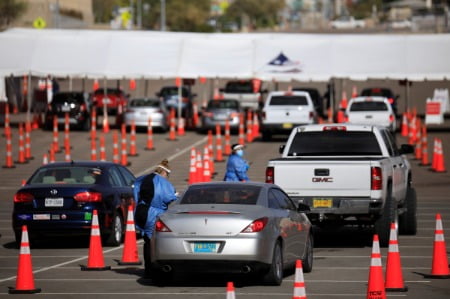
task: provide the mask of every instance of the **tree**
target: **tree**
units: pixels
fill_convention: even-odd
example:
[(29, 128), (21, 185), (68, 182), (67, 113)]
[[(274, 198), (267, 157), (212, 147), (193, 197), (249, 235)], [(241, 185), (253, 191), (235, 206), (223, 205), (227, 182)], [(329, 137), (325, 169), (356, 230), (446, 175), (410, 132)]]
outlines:
[(242, 26), (242, 18), (248, 18), (250, 25), (253, 29), (264, 28), (272, 28), (279, 23), (279, 15), (281, 11), (285, 6), (285, 2), (277, 0), (235, 0), (229, 7), (226, 13), (228, 17), (233, 19)]
[(25, 12), (27, 7), (26, 3), (20, 1), (14, 0), (1, 0), (0, 3), (0, 29), (4, 29), (8, 27), (12, 22)]

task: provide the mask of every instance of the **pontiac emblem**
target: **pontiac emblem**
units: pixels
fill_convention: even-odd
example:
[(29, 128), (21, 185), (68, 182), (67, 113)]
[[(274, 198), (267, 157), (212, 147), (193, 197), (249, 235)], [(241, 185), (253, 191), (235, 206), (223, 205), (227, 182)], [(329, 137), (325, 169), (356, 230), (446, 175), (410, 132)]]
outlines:
[(55, 195), (59, 192), (55, 189), (51, 189), (50, 192), (52, 195)]

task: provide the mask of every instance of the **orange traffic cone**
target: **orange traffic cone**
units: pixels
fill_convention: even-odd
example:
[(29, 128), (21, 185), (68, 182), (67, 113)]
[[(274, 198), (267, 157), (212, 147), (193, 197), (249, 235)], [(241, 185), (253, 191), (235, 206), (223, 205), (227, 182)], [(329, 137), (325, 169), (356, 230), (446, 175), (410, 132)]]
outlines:
[(244, 145), (245, 145), (245, 141), (244, 126), (244, 116), (242, 113), (240, 116), (239, 128), (238, 139), (238, 143)]
[(112, 268), (109, 266), (105, 266), (102, 248), (98, 218), (97, 210), (93, 210), (93, 216), (92, 220), (90, 242), (88, 260), (87, 266), (81, 266), (81, 271), (98, 270), (96, 271), (108, 270)]
[(227, 282), (227, 290), (226, 299), (233, 299), (237, 298), (235, 296), (235, 290), (233, 282)]
[(206, 145), (204, 149), (203, 160), (203, 181), (205, 182), (209, 182), (211, 181), (210, 162), (209, 151)]
[(139, 265), (143, 263), (139, 259), (137, 246), (136, 239), (136, 233), (135, 229), (134, 214), (133, 216), (134, 210), (131, 204), (128, 208), (127, 220), (126, 225), (126, 230), (124, 242), (123, 252), (121, 261), (117, 264), (122, 265)]
[(417, 160), (421, 160), (422, 158), (422, 140), (421, 131), (422, 133), (421, 127), (418, 127), (416, 136), (415, 141), (415, 159)]
[(131, 125), (130, 134), (130, 153), (127, 155), (132, 156), (138, 156), (136, 145), (136, 130), (135, 121), (133, 120)]
[(433, 147), (432, 161), (430, 170), (434, 171), (435, 170), (437, 166), (437, 162), (438, 144), (438, 139), (436, 138), (434, 138)]
[(91, 142), (91, 153), (90, 157), (91, 161), (96, 161), (97, 159), (96, 141), (97, 140), (92, 139)]
[(54, 116), (53, 121), (53, 141), (52, 146), (55, 153), (59, 153), (60, 151), (59, 145), (58, 128), (58, 121), (57, 116)]
[(426, 166), (429, 165), (428, 152), (427, 130), (425, 125), (422, 128), (422, 135), (421, 133), (422, 139), (422, 150), (421, 161), (420, 165), (422, 166)]
[(96, 128), (97, 124), (96, 115), (96, 111), (94, 108), (91, 113), (91, 123), (90, 138), (95, 140), (96, 138)]
[(175, 133), (175, 121), (176, 123), (175, 116), (175, 110), (172, 108), (170, 112), (170, 117), (169, 115), (170, 120), (170, 124), (169, 139), (167, 140), (171, 141), (175, 141), (176, 140)]
[(109, 133), (110, 129), (108, 115), (107, 109), (108, 108), (104, 107), (103, 118), (103, 133)]
[(344, 123), (346, 122), (345, 113), (343, 109), (339, 109), (337, 113), (337, 123)]
[(221, 128), (219, 124), (217, 124), (216, 127), (216, 162), (222, 162), (224, 161), (223, 156), (222, 147)]
[(42, 166), (43, 165), (47, 165), (49, 163), (48, 159), (48, 155), (47, 154), (43, 154)]
[(34, 158), (31, 153), (31, 133), (32, 129), (31, 124), (29, 120), (27, 120), (25, 124), (25, 157), (27, 160), (31, 160), (34, 159)]
[(203, 174), (204, 176), (203, 167), (203, 163), (202, 158), (201, 151), (197, 151), (196, 154), (196, 171), (197, 177), (196, 182), (203, 182), (204, 180)]
[(436, 163), (436, 167), (434, 170), (434, 172), (438, 172), (443, 173), (441, 172), (446, 172), (445, 164), (444, 159), (443, 149), (442, 145), (442, 141), (441, 139), (437, 139), (438, 141), (437, 152)]
[(230, 126), (228, 118), (225, 123), (225, 133), (224, 131), (225, 139), (225, 143), (224, 154), (228, 156), (229, 155), (231, 154), (231, 150), (230, 135)]
[(106, 161), (106, 155), (105, 140), (105, 136), (103, 135), (101, 136), (100, 137), (100, 161)]
[(189, 176), (188, 180), (188, 184), (192, 184), (197, 182), (197, 178), (196, 163), (196, 150), (195, 148), (191, 148), (190, 165)]
[(184, 136), (185, 134), (185, 121), (183, 117), (179, 117), (178, 119), (178, 123), (177, 134), (179, 136)]
[(18, 164), (23, 164), (28, 163), (28, 162), (25, 157), (25, 146), (24, 139), (23, 124), (19, 123), (19, 151), (18, 160), (15, 162)]
[(208, 132), (208, 140), (207, 144), (209, 152), (210, 162), (210, 170), (212, 174), (215, 174), (215, 170), (213, 148), (213, 137), (212, 132), (210, 129)]
[(155, 150), (153, 142), (153, 133), (152, 120), (150, 116), (148, 120), (147, 135), (147, 144), (145, 150)]
[(373, 238), (373, 245), (371, 257), (371, 263), (369, 275), (368, 286), (366, 299), (386, 299), (385, 287), (384, 284), (382, 264), (379, 243), (379, 239), (376, 233)]
[(260, 129), (258, 117), (258, 115), (255, 111), (255, 113), (253, 113), (253, 120), (252, 135), (253, 133), (252, 140), (253, 140), (259, 137), (260, 133)]
[(198, 127), (200, 122), (199, 117), (198, 107), (197, 103), (193, 103), (193, 128), (197, 128)]
[(10, 120), (9, 105), (7, 102), (5, 106), (4, 124), (4, 136), (8, 137), (9, 136), (11, 135)]
[(29, 245), (29, 241), (27, 227), (26, 225), (22, 225), (22, 232), (20, 250), (19, 258), (18, 263), (16, 286), (15, 288), (10, 288), (9, 291), (10, 294), (29, 294), (42, 292), (40, 288), (35, 288), (32, 266), (31, 254)]
[(447, 254), (444, 236), (444, 232), (443, 227), (441, 216), (440, 214), (436, 214), (436, 218), (435, 237), (433, 249), (433, 256), (431, 274), (424, 275), (425, 278), (430, 278), (449, 279), (450, 277), (449, 267)]
[(253, 135), (252, 130), (253, 124), (252, 117), (252, 113), (249, 109), (247, 112), (247, 135), (246, 133), (247, 142), (249, 143), (253, 142)]
[(1, 166), (4, 168), (15, 168), (15, 166), (13, 162), (12, 151), (12, 139), (11, 135), (6, 135), (6, 154), (5, 165)]
[(339, 107), (340, 108), (344, 110), (346, 109), (348, 104), (347, 95), (346, 91), (342, 91), (342, 97), (340, 102)]
[(66, 147), (65, 148), (65, 153), (64, 157), (66, 162), (70, 162), (71, 160), (71, 151), (70, 146)]
[(121, 165), (125, 166), (129, 166), (131, 163), (128, 162), (127, 155), (127, 141), (126, 132), (126, 128), (125, 124), (122, 124), (121, 133)]
[(113, 163), (118, 163), (120, 162), (119, 157), (119, 153), (118, 136), (118, 132), (116, 129), (113, 133)]
[(408, 120), (406, 112), (404, 113), (403, 114), (401, 128), (401, 134), (403, 137), (407, 137), (409, 135), (408, 124)]
[(351, 97), (354, 98), (358, 96), (358, 94), (356, 86), (353, 86), (352, 90), (352, 94)]
[(404, 292), (408, 290), (408, 289), (404, 284), (401, 266), (401, 263), (399, 250), (397, 236), (397, 231), (395, 223), (391, 223), (390, 232), (390, 237), (386, 268), (385, 291), (395, 291)]
[(295, 272), (294, 287), (293, 295), (292, 299), (305, 299), (307, 298), (305, 289), (304, 276), (303, 277), (302, 261), (297, 259), (296, 264)]

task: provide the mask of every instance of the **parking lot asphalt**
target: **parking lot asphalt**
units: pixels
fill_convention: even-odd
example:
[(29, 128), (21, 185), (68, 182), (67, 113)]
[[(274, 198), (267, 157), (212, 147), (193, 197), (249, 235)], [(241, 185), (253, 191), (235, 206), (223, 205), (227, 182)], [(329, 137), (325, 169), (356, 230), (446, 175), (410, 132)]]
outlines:
[[(122, 254), (122, 247), (103, 247), (105, 263), (113, 268), (108, 271), (85, 272), (80, 270), (80, 265), (86, 263), (88, 252), (88, 243), (70, 238), (56, 239), (31, 248), (35, 286), (43, 290), (37, 295), (47, 298), (117, 298), (127, 296), (138, 298), (224, 298), (226, 294), (226, 281), (234, 281), (236, 286), (236, 298), (292, 298), (294, 278), (292, 271), (287, 273), (281, 287), (265, 286), (244, 276), (180, 276), (169, 286), (159, 287), (150, 280), (142, 278), (144, 266), (119, 266), (117, 262)], [(423, 276), (431, 272), (436, 214), (440, 214), (443, 221), (444, 235), (448, 242), (450, 230), (450, 172), (435, 173), (427, 166), (423, 166), (410, 154), (410, 161), (413, 168), (413, 184), (418, 194), (418, 232), (416, 236), (398, 236), (404, 282), (408, 288), (407, 292), (388, 293), (387, 297), (428, 298), (450, 298), (450, 284), (448, 279), (430, 279)], [(362, 298), (366, 296), (372, 246), (370, 233), (363, 229), (347, 228), (338, 231), (328, 232), (319, 231), (316, 236), (313, 272), (304, 275), (307, 298)], [(11, 225), (12, 197), (22, 182), (42, 163), (43, 154), (47, 152), (52, 139), (52, 132), (39, 129), (31, 133), (32, 155), (34, 159), (25, 164), (15, 164), (15, 168), (0, 168), (0, 297), (9, 296), (8, 289), (15, 286), (19, 252), (14, 243), (14, 236)], [(138, 157), (129, 157), (129, 168), (137, 175), (151, 171), (156, 164), (164, 158), (169, 158), (173, 171), (171, 180), (179, 192), (186, 188), (189, 174), (189, 157), (191, 148), (203, 149), (208, 136), (188, 130), (185, 136), (177, 136), (177, 141), (168, 141), (168, 134), (154, 133), (155, 151), (145, 151), (146, 132), (137, 132)], [(278, 136), (268, 143), (257, 139), (246, 146), (246, 158), (252, 163), (248, 174), (252, 180), (263, 181), (267, 160), (278, 155), (278, 146), (284, 143), (285, 137)], [(72, 149), (71, 154), (73, 159), (90, 160), (89, 132), (71, 131), (70, 138)], [(428, 133), (429, 142), (435, 138), (442, 139), (444, 156), (450, 154), (450, 127), (447, 121), (444, 125), (431, 128)], [(24, 117), (19, 115), (12, 118), (14, 161), (17, 157), (17, 122)], [(215, 162), (215, 169), (217, 173), (213, 180), (222, 180), (225, 162)], [(5, 150), (5, 136), (0, 136), (0, 163), (4, 164)], [(112, 158), (111, 133), (106, 134), (108, 160)], [(381, 248), (382, 264), (386, 266), (387, 248)], [(407, 143), (406, 138), (397, 133), (398, 143)], [(445, 157), (445, 169), (450, 169), (450, 158)], [(62, 160), (65, 154), (59, 153), (55, 158)], [(238, 136), (232, 135), (231, 142), (236, 142)], [(63, 135), (60, 131), (59, 140), (62, 145)], [(138, 245), (140, 257), (142, 257), (141, 245)]]

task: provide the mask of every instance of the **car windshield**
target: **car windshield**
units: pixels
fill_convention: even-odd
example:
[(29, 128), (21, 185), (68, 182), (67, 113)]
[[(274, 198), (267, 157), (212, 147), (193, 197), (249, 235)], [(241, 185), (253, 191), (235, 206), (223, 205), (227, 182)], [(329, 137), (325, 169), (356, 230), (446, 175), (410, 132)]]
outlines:
[(217, 109), (217, 108), (226, 109), (237, 109), (239, 105), (237, 101), (233, 100), (212, 100), (214, 101), (209, 101), (207, 109), (208, 108)]
[(57, 93), (53, 96), (52, 101), (52, 103), (55, 103), (62, 104), (66, 102), (71, 103), (81, 103), (84, 101), (84, 97), (83, 93)]
[(131, 107), (152, 107), (157, 108), (161, 105), (160, 104), (159, 100), (155, 99), (132, 99), (129, 105)]
[(381, 150), (374, 134), (371, 132), (333, 131), (309, 132), (303, 132), (295, 135), (288, 153), (289, 156), (330, 156), (339, 155), (356, 156), (381, 155)]
[(246, 82), (229, 82), (226, 84), (225, 91), (227, 93), (253, 93), (253, 86), (252, 82), (248, 81), (244, 81)]
[(40, 169), (30, 178), (29, 183), (30, 185), (39, 184), (95, 184), (102, 171), (101, 169), (92, 167), (71, 167), (64, 166), (60, 167), (45, 167)]
[(355, 102), (351, 105), (349, 110), (353, 112), (373, 111), (388, 111), (388, 107), (387, 106), (384, 102), (366, 101), (364, 102)]
[[(120, 91), (122, 90), (117, 89), (107, 88), (106, 91), (107, 94), (114, 94), (119, 95), (124, 92)], [(101, 95), (105, 93), (104, 89), (102, 88), (95, 90), (95, 95)]]
[(275, 106), (294, 105), (308, 105), (307, 97), (303, 96), (273, 96), (270, 100), (269, 105), (271, 106)]
[(389, 89), (377, 88), (373, 88), (369, 89), (366, 89), (362, 91), (361, 95), (364, 96), (380, 96), (384, 97), (391, 98), (393, 97), (392, 93)]
[(188, 189), (180, 201), (180, 204), (228, 204), (251, 205), (256, 205), (257, 200), (262, 187), (249, 185), (245, 186), (238, 183), (236, 186), (230, 185), (222, 186), (218, 185), (204, 186), (194, 186)]

